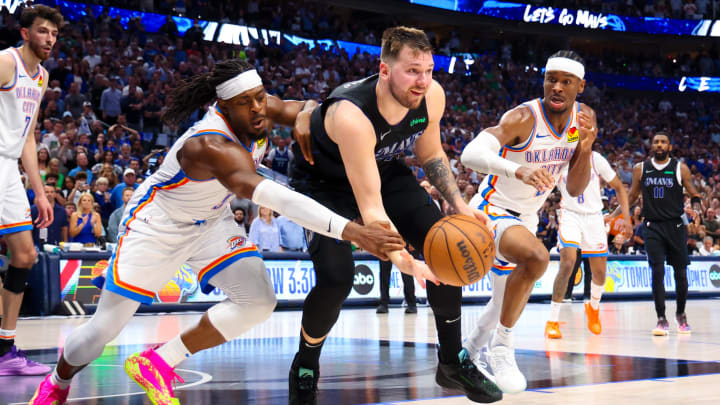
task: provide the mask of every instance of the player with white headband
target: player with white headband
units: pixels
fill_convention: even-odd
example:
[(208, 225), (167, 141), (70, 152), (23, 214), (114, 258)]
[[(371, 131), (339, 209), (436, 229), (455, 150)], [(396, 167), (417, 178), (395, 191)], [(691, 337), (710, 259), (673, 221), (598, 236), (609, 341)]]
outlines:
[(237, 337), (269, 317), (276, 305), (274, 290), (261, 256), (253, 244), (241, 236), (228, 204), (233, 197), (252, 198), (253, 202), (279, 212), (307, 229), (336, 239), (351, 240), (370, 253), (387, 260), (386, 252), (403, 249), (404, 243), (399, 234), (389, 230), (391, 224), (376, 222), (362, 227), (334, 213), (313, 200), (258, 175), (256, 171), (265, 151), (270, 120), (301, 129), (300, 121), (309, 118), (315, 102), (283, 101), (266, 93), (259, 75), (249, 63), (236, 59), (218, 63), (211, 72), (199, 75), (180, 84), (173, 92), (164, 119), (172, 123), (180, 123), (196, 110), (216, 99), (203, 118), (186, 131), (173, 145), (159, 170), (142, 183), (126, 206), (119, 233), (118, 245), (111, 258), (106, 281), (94, 317), (69, 335), (56, 369), (38, 388), (30, 404), (65, 404), (72, 376), (100, 356), (106, 344), (116, 337), (134, 314), (141, 303), (150, 304), (156, 294), (185, 262), (197, 274), (201, 290), (207, 294), (217, 287), (227, 295), (227, 299), (210, 308), (195, 325), (162, 346), (132, 355), (125, 361), (125, 370), (147, 393), (153, 404), (179, 404), (173, 393), (172, 381), (179, 378), (172, 370), (184, 359), (201, 350), (216, 346)]
[(492, 296), (471, 335), (465, 342), (466, 348), (475, 355), (476, 364), (495, 377), (496, 385), (507, 394), (525, 390), (527, 382), (515, 363), (512, 329), (518, 320), (528, 300), (535, 283), (545, 272), (549, 261), (548, 249), (535, 236), (538, 220), (538, 211), (555, 185), (563, 170), (568, 169), (566, 189), (571, 196), (579, 196), (587, 186), (591, 173), (590, 159), (593, 143), (597, 133), (595, 112), (585, 104), (576, 102), (576, 95), (583, 92), (585, 71), (582, 59), (574, 51), (559, 51), (548, 59), (544, 76), (544, 97), (523, 103), (504, 114), (498, 125), (484, 130), (462, 151), (461, 162), (467, 167), (488, 174), (470, 204), (485, 211), (493, 222), (496, 247), (496, 258), (490, 274), (493, 285)]

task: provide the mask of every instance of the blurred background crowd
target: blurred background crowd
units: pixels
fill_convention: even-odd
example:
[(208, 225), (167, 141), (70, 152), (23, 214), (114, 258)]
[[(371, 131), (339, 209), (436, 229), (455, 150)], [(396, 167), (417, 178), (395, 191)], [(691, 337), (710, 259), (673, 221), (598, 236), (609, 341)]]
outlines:
[[(466, 26), (459, 28), (415, 17), (399, 20), (396, 16), (356, 10), (314, 1), (260, 1), (212, 2), (205, 0), (110, 0), (86, 2), (154, 12), (169, 15), (159, 33), (147, 33), (139, 19), (132, 20), (127, 30), (109, 15), (93, 15), (90, 9), (84, 19), (64, 25), (50, 59), (43, 63), (50, 75), (35, 132), (40, 170), (56, 211), (56, 222), (46, 231), (34, 230), (36, 244), (75, 240), (85, 243), (114, 242), (122, 211), (133, 189), (159, 167), (174, 139), (205, 112), (200, 110), (179, 126), (168, 126), (160, 120), (172, 88), (181, 80), (211, 69), (216, 61), (241, 57), (256, 66), (269, 92), (288, 99), (324, 99), (338, 84), (375, 74), (380, 60), (361, 51), (351, 56), (335, 47), (281, 46), (254, 41), (245, 47), (204, 41), (202, 28), (196, 24), (181, 37), (170, 15), (181, 15), (274, 29), (314, 38), (330, 38), (378, 45), (384, 27), (401, 24), (423, 27), (441, 54), (473, 52), (482, 54), (468, 69), (460, 68), (451, 74), (440, 70), (433, 75), (446, 90), (447, 108), (441, 125), (442, 140), (464, 199), (468, 200), (477, 192), (482, 176), (463, 167), (458, 158), (465, 145), (482, 129), (495, 125), (505, 111), (527, 100), (542, 96), (542, 76), (538, 69), (556, 50), (571, 47), (585, 57), (588, 71), (657, 77), (684, 75), (720, 75), (720, 48), (716, 40), (692, 52), (677, 51), (678, 47), (660, 50), (606, 47), (602, 40), (572, 42), (565, 38), (519, 35), (485, 35)], [(672, 134), (673, 155), (691, 167), (693, 181), (703, 195), (703, 212), (687, 209), (688, 247), (693, 254), (720, 254), (720, 111), (717, 96), (658, 93), (602, 88), (589, 81), (579, 100), (596, 109), (600, 130), (595, 149), (607, 158), (627, 186), (631, 182), (633, 165), (649, 158), (649, 140), (654, 131), (664, 130)], [(231, 205), (237, 221), (263, 251), (300, 251), (306, 249), (301, 227), (245, 200), (235, 200)], [(720, 1), (702, 0), (637, 0), (580, 2), (559, 0), (551, 3), (564, 7), (588, 7), (606, 12), (692, 19), (713, 14)], [(611, 253), (644, 254), (640, 207), (631, 207), (632, 218), (617, 218), (607, 223)], [(264, 163), (278, 179), (290, 175), (292, 129), (277, 126), (268, 132), (272, 143)], [(554, 192), (539, 212), (541, 222), (537, 235), (550, 250), (556, 246), (560, 194)], [(17, 45), (20, 38), (16, 17), (5, 10), (0, 15), (0, 49)], [(443, 210), (451, 213), (409, 150), (404, 159)], [(612, 188), (602, 190), (607, 210), (612, 211), (618, 204)], [(634, 235), (623, 235), (621, 221), (633, 221)], [(35, 200), (31, 188), (27, 198)]]

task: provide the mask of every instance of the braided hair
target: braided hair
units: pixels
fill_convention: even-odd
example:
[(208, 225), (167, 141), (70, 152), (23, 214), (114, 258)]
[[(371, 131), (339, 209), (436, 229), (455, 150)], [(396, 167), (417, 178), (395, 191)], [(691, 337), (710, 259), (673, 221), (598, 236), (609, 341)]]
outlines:
[(199, 108), (217, 98), (216, 90), (216, 86), (236, 76), (241, 73), (254, 69), (253, 65), (241, 59), (230, 59), (216, 64), (211, 72), (199, 74), (189, 79), (183, 81), (171, 92), (168, 106), (162, 117), (163, 121), (169, 124), (178, 124), (183, 121)]

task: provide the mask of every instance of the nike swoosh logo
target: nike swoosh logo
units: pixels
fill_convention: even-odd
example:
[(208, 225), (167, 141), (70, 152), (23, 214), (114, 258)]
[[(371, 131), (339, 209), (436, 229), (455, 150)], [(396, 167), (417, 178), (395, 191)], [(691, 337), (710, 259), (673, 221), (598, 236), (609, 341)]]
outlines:
[(536, 138), (539, 139), (544, 138), (550, 136), (548, 135), (538, 135), (540, 134), (536, 135)]
[(380, 135), (380, 141), (382, 142), (385, 137), (389, 134), (390, 134), (391, 130), (388, 130), (388, 131)]
[(461, 316), (457, 318), (452, 320), (446, 320), (445, 323), (449, 324), (454, 323), (460, 320), (461, 318)]
[(27, 76), (20, 74), (19, 73), (18, 78), (22, 78), (27, 77)]
[(656, 170), (647, 170), (647, 173), (651, 173), (655, 171)]
[(679, 224), (678, 223), (677, 228), (679, 228), (683, 225), (681, 224)]

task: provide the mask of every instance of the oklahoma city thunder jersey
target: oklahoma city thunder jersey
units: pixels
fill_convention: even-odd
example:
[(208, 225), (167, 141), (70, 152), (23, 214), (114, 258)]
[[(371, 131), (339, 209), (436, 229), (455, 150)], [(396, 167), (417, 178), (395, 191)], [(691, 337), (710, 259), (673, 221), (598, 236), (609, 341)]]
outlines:
[(201, 223), (207, 220), (229, 212), (226, 207), (234, 195), (216, 179), (195, 180), (187, 176), (182, 169), (176, 157), (177, 153), (188, 139), (195, 137), (209, 135), (219, 135), (239, 144), (251, 154), (257, 168), (261, 161), (267, 146), (267, 137), (254, 142), (250, 148), (239, 142), (222, 114), (216, 105), (212, 105), (204, 117), (185, 132), (172, 146), (158, 171), (141, 184), (135, 192), (132, 199), (128, 204), (129, 210), (125, 212), (125, 218), (131, 218), (134, 210), (140, 210), (143, 205), (151, 203), (155, 204), (162, 209), (164, 213), (174, 220), (183, 223)]
[(588, 185), (584, 191), (580, 196), (574, 197), (570, 196), (567, 190), (567, 168), (563, 172), (558, 183), (558, 187), (562, 195), (561, 208), (580, 213), (587, 214), (601, 213), (603, 208), (600, 184), (600, 178), (606, 182), (610, 182), (616, 177), (616, 173), (604, 157), (598, 153), (594, 151), (591, 157), (591, 164), (592, 166), (590, 179)]
[(0, 52), (1, 54), (11, 54), (15, 61), (15, 74), (13, 80), (4, 87), (0, 87), (0, 155), (13, 159), (19, 159), (33, 118), (41, 102), (43, 82), (47, 77), (45, 70), (39, 64), (37, 71), (34, 75), (30, 75), (23, 61), (17, 48), (8, 48)]
[[(579, 134), (577, 128), (577, 114), (579, 107), (577, 101), (573, 104), (569, 118), (562, 133), (557, 133), (547, 119), (541, 99), (536, 99), (523, 104), (531, 109), (535, 119), (535, 125), (527, 141), (521, 144), (512, 146), (503, 146), (499, 153), (502, 157), (525, 167), (532, 169), (545, 168), (554, 178), (556, 182), (564, 168), (568, 165), (579, 140)], [(485, 205), (489, 204), (524, 215), (535, 214), (551, 191), (552, 187), (545, 192), (541, 192), (517, 179), (503, 176), (489, 175), (484, 178), (479, 188), (484, 201), (480, 204)]]

